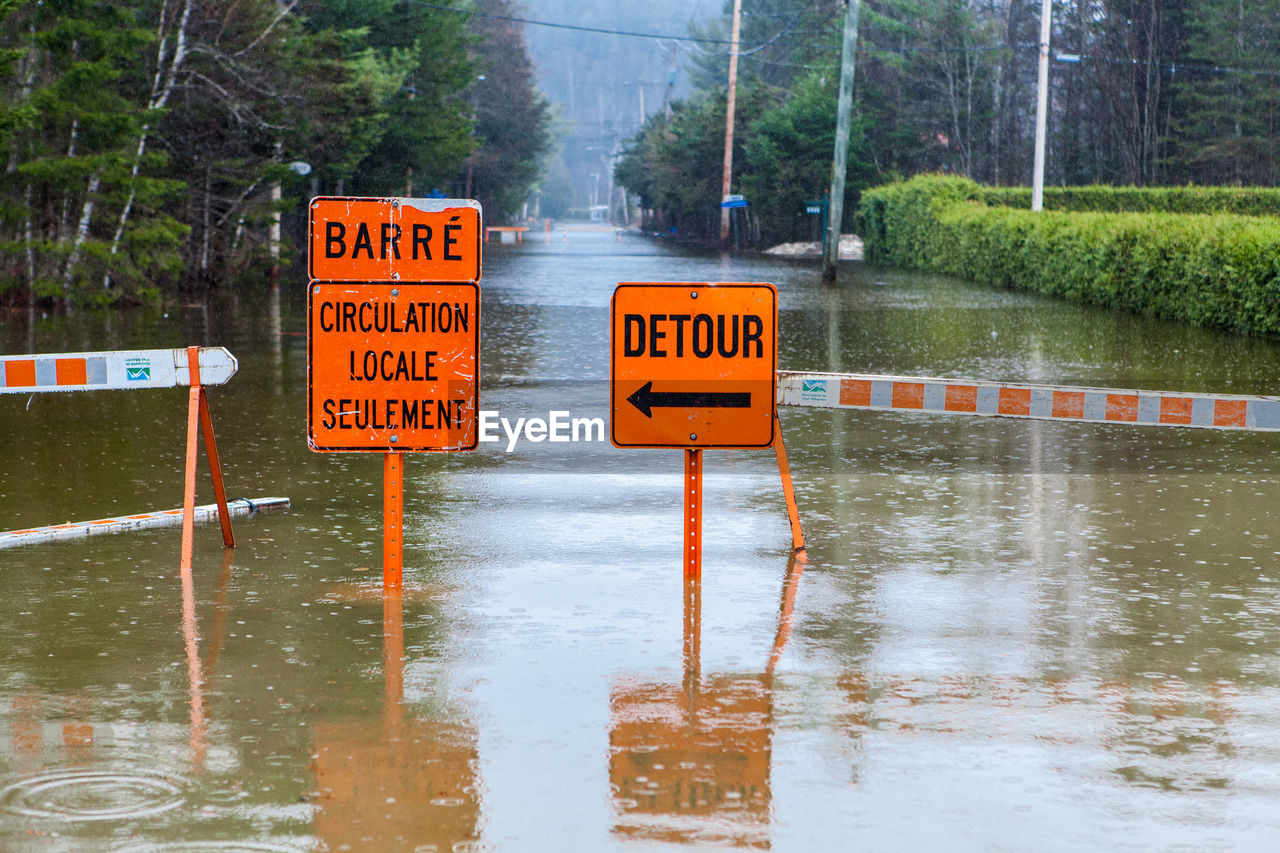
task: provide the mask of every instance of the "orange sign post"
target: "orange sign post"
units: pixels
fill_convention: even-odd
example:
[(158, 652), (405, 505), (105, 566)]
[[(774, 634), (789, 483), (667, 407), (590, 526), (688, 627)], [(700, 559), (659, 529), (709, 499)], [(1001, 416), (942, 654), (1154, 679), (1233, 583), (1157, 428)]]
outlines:
[(481, 216), (480, 204), (472, 200), (318, 197), (310, 205), (308, 325), (308, 445), (316, 452), (384, 452), (383, 587), (400, 588), (402, 575), (403, 453), (421, 451), (462, 451), (476, 448), (478, 432)]
[(620, 283), (614, 292), (611, 311), (611, 440), (617, 447), (678, 448), (686, 450), (684, 493), (685, 536), (682, 562), (687, 576), (700, 576), (701, 542), (702, 448), (764, 448), (774, 445), (776, 416), (775, 397), (777, 290), (771, 283)]

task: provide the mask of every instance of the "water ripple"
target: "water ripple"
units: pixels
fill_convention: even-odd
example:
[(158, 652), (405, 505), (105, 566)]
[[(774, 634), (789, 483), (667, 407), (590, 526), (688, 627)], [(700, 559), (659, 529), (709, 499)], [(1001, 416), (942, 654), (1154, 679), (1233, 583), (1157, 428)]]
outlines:
[(0, 810), (24, 816), (74, 821), (126, 820), (153, 816), (179, 807), (186, 799), (180, 785), (166, 777), (138, 770), (60, 770), (28, 776), (10, 783), (0, 790)]

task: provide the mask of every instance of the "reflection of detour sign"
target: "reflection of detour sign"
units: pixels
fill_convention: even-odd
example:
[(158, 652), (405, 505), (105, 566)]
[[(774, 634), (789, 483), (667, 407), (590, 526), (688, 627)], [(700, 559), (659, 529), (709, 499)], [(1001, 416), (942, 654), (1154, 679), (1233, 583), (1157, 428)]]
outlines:
[(476, 281), (480, 280), (481, 210), (474, 200), (335, 197), (316, 197), (310, 204), (309, 278), (313, 280), (385, 281)]
[(413, 284), (390, 283), (312, 282), (308, 292), (308, 442), (315, 451), (410, 451), (475, 449), (477, 438), (477, 384), (479, 329), (479, 286), (473, 283)]
[(771, 748), (773, 705), (768, 679), (757, 675), (716, 675), (696, 685), (692, 692), (684, 684), (630, 683), (611, 690), (611, 713), (609, 773), (617, 815), (613, 832), (635, 840), (698, 841), (746, 847), (767, 847), (771, 799)]
[(621, 283), (614, 292), (611, 315), (611, 438), (618, 447), (766, 447), (772, 444), (774, 431), (777, 294), (772, 284), (713, 284)]

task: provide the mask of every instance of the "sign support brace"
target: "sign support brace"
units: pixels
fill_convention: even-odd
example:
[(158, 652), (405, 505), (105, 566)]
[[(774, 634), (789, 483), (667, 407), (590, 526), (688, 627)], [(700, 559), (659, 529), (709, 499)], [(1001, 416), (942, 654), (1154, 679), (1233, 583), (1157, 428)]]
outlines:
[(796, 498), (783, 437), (780, 418), (775, 414), (777, 420), (774, 447), (791, 528), (793, 543), (793, 551), (803, 562), (805, 553), (805, 544), (799, 516)]

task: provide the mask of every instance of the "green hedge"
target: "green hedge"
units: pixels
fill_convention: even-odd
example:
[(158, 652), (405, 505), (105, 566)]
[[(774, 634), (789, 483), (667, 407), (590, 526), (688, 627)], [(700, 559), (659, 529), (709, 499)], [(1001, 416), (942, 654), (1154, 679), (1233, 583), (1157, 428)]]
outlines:
[[(1016, 191), (993, 190), (961, 178), (927, 176), (864, 191), (858, 216), (866, 260), (874, 264), (932, 271), (1010, 288), (1026, 289), (1108, 307), (1254, 334), (1280, 335), (1280, 219), (1229, 214), (1074, 212), (1048, 209), (1040, 213), (989, 204), (992, 197), (1011, 198)], [(1158, 198), (1196, 190), (1119, 190), (1115, 196)], [(1223, 199), (1236, 192), (1263, 205), (1271, 190), (1216, 190)], [(1196, 200), (1179, 202), (1184, 206), (1209, 204), (1214, 195), (1209, 191)], [(1101, 199), (1108, 188), (1083, 188)]]
[[(1044, 209), (1081, 212), (1185, 213), (1192, 214), (1230, 213), (1245, 216), (1280, 216), (1280, 189), (1188, 186), (1184, 187), (1120, 187), (1094, 185), (1074, 187), (1046, 187), (1044, 193)], [(979, 198), (989, 206), (1004, 206), (1030, 210), (1032, 191), (1030, 187), (980, 187)]]

